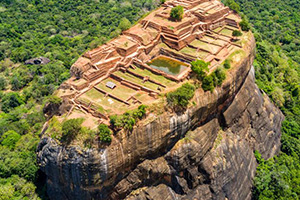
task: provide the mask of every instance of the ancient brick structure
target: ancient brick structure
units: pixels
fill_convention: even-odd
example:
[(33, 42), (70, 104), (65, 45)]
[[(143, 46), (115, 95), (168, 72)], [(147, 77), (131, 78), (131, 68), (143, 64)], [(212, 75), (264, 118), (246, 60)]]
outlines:
[[(150, 67), (146, 63), (155, 57), (162, 55), (170, 57), (184, 62), (188, 64), (195, 59), (202, 59), (207, 62), (211, 62), (210, 68), (213, 69), (218, 64), (224, 61), (225, 59), (234, 48), (240, 46), (231, 42), (231, 35), (227, 34), (234, 29), (239, 29), (238, 25), (240, 18), (226, 7), (219, 0), (173, 0), (165, 2), (159, 9), (152, 12), (137, 24), (124, 32), (118, 37), (101, 46), (87, 52), (74, 63), (71, 68), (71, 72), (72, 78), (65, 83), (71, 85), (68, 93), (72, 94), (70, 101), (87, 110), (91, 110), (89, 105), (84, 105), (77, 99), (83, 94), (93, 88), (101, 90), (95, 86), (107, 79), (112, 78), (120, 83), (124, 86), (139, 91), (148, 92), (150, 96), (156, 93), (160, 93), (160, 83), (148, 77), (142, 76), (135, 72), (130, 72), (129, 68), (134, 69), (138, 67), (163, 76), (168, 79), (178, 82), (183, 81), (189, 74), (191, 70), (189, 68), (185, 70), (179, 75), (175, 76)], [(157, 87), (157, 91), (155, 91), (125, 78), (121, 78), (113, 73), (121, 70), (136, 78), (143, 79), (143, 82), (149, 82), (156, 83)], [(180, 5), (184, 7), (184, 15), (182, 21), (173, 21), (169, 19), (171, 8)], [(136, 99), (136, 97), (131, 96), (125, 100), (108, 93), (103, 93), (117, 101), (130, 105), (131, 103), (126, 101)], [(135, 102), (141, 102), (141, 100), (136, 100)], [(213, 41), (218, 39), (218, 43)], [(85, 81), (77, 81), (82, 79)]]

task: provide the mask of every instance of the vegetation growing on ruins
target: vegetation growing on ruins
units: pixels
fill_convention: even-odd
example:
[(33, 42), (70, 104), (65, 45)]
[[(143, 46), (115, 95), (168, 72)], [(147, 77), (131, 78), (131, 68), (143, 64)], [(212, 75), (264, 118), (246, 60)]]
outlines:
[(242, 36), (242, 32), (238, 31), (239, 30), (235, 30), (232, 32), (232, 36), (233, 36), (237, 37)]
[(224, 70), (225, 69), (219, 68), (218, 67), (215, 71), (208, 75), (203, 78), (202, 83), (202, 87), (204, 91), (210, 91), (212, 92), (216, 86), (221, 86), (223, 81), (226, 79), (226, 74)]
[(173, 8), (172, 7), (170, 14), (170, 18), (175, 21), (181, 21), (183, 17), (184, 11), (183, 7), (181, 6), (177, 6)]
[(195, 91), (196, 88), (192, 85), (188, 83), (186, 83), (174, 91), (173, 92), (169, 92), (166, 96), (167, 96), (167, 100), (168, 104), (171, 108), (175, 110), (180, 111), (184, 109), (188, 106), (189, 102), (189, 100), (193, 98)]
[(227, 59), (225, 60), (223, 65), (225, 69), (230, 69), (231, 66), (230, 62), (231, 61)]

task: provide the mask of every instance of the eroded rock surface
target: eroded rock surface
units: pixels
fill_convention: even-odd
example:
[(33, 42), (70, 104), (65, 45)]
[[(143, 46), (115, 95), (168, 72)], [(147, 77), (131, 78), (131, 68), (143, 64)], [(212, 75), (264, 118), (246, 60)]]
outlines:
[(267, 96), (261, 93), (255, 84), (253, 71), (250, 71), (253, 60), (255, 43), (253, 38), (245, 57), (238, 66), (228, 71), (228, 77), (221, 87), (216, 89), (213, 93), (208, 92), (204, 93), (201, 89), (197, 90), (194, 99), (195, 105), (182, 114), (166, 113), (150, 117), (154, 119), (142, 122), (130, 133), (118, 133), (111, 144), (105, 149), (96, 149), (84, 150), (77, 147), (62, 147), (50, 138), (43, 138), (38, 148), (38, 162), (47, 176), (47, 190), (51, 199), (139, 199), (226, 199), (234, 200), (243, 199), (250, 199), (252, 182), (257, 164), (253, 154), (253, 150), (259, 150), (265, 159), (274, 155), (279, 151), (280, 143), (280, 127), (283, 116), (279, 110), (271, 103)]

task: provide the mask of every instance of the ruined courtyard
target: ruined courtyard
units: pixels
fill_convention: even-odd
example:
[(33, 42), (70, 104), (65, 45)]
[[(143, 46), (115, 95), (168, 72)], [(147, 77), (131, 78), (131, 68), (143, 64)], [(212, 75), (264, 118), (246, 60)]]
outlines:
[[(88, 118), (87, 116), (100, 121), (108, 120), (109, 115), (122, 113), (136, 108), (142, 104), (149, 105), (166, 93), (177, 88), (184, 82), (188, 80), (191, 71), (189, 62), (199, 59), (210, 62), (209, 70), (212, 71), (222, 64), (226, 58), (242, 48), (242, 42), (233, 40), (232, 32), (239, 29), (239, 24), (241, 20), (238, 15), (225, 6), (218, 0), (177, 0), (167, 1), (159, 8), (141, 20), (134, 26), (124, 32), (118, 37), (101, 46), (87, 52), (78, 59), (71, 67), (71, 73), (72, 77), (63, 84), (56, 94), (73, 106), (66, 116), (70, 118), (81, 117)], [(171, 9), (180, 4), (184, 9), (184, 15), (182, 21), (173, 21), (169, 19)]]

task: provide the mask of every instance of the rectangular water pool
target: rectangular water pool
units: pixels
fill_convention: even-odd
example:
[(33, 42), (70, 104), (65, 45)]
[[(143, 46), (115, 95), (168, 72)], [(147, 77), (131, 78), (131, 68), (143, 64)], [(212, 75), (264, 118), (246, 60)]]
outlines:
[(188, 66), (188, 65), (184, 63), (174, 59), (164, 56), (159, 56), (147, 63), (150, 67), (151, 67), (162, 71), (168, 74), (176, 76), (178, 75), (185, 70)]

